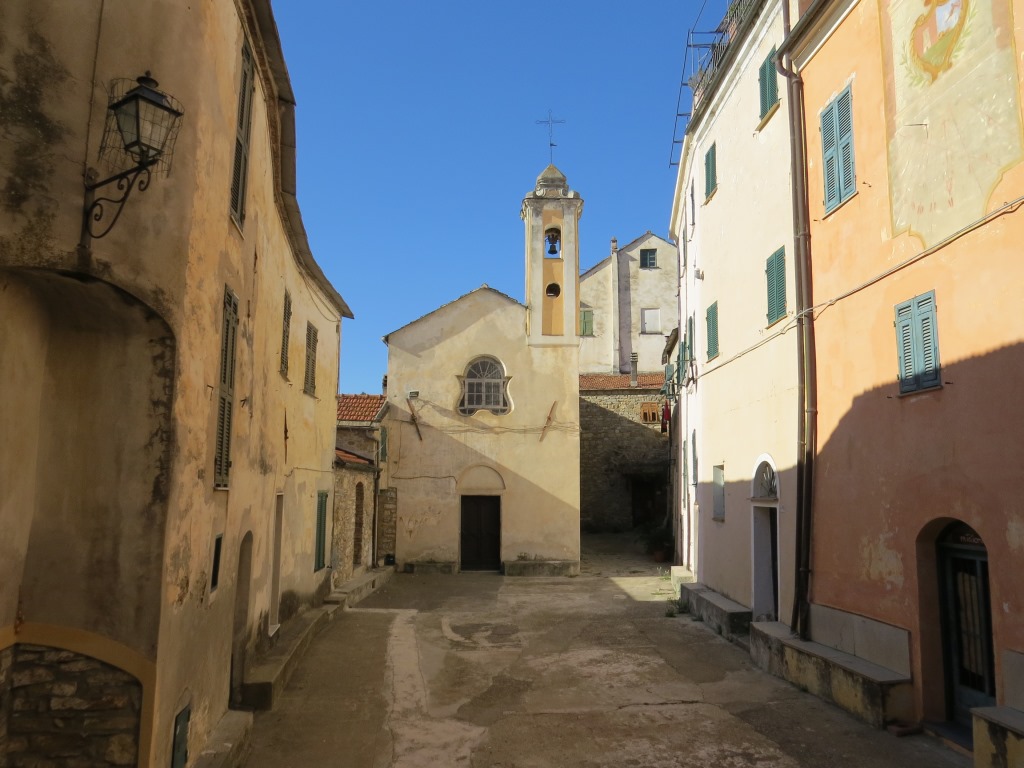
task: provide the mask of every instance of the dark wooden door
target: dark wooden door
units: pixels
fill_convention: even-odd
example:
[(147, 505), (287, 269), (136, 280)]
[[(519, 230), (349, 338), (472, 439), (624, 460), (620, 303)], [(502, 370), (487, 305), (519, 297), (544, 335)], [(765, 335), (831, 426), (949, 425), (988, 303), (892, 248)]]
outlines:
[(500, 554), (500, 496), (461, 496), (461, 571), (491, 571), (500, 570), (501, 565)]

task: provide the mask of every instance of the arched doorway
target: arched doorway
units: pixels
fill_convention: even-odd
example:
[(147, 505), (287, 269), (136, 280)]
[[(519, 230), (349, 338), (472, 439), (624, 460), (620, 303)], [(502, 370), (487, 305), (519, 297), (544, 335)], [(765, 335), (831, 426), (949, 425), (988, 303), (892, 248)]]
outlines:
[(947, 719), (967, 727), (972, 727), (971, 708), (995, 704), (995, 685), (991, 607), (987, 550), (980, 536), (969, 526), (961, 522), (955, 522), (945, 528), (937, 539), (938, 572), (946, 688)]
[(751, 531), (752, 541), (752, 617), (758, 621), (776, 621), (779, 615), (779, 536), (778, 513), (778, 486), (776, 472), (768, 459), (762, 459), (759, 464), (753, 478), (751, 491), (752, 513)]

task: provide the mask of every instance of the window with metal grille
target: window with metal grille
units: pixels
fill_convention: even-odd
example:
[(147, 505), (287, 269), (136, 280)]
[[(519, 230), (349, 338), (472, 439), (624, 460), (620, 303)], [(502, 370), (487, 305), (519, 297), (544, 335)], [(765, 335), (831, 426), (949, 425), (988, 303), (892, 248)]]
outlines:
[(937, 334), (935, 292), (930, 291), (895, 306), (895, 322), (898, 357), (900, 394), (942, 386)]
[(851, 87), (847, 86), (823, 111), (820, 118), (820, 130), (822, 143), (826, 212), (830, 212), (853, 195), (856, 190), (855, 183), (852, 113), (852, 96)]
[(759, 71), (760, 113), (760, 118), (764, 118), (778, 101), (778, 75), (775, 64), (776, 49), (774, 47), (761, 65)]
[(245, 221), (245, 202), (247, 171), (249, 160), (253, 96), (255, 92), (253, 55), (249, 43), (244, 41), (241, 53), (241, 70), (236, 128), (236, 139), (232, 175), (230, 199), (231, 214), (240, 225)]
[(353, 566), (361, 565), (362, 560), (363, 540), (364, 514), (364, 487), (363, 483), (357, 483), (355, 490), (355, 507), (353, 541)]
[(766, 266), (767, 301), (767, 321), (769, 326), (786, 315), (786, 282), (784, 248), (780, 249), (767, 259)]
[(326, 518), (328, 493), (325, 491), (319, 491), (317, 497), (314, 561), (314, 571), (319, 571), (325, 567)]
[(657, 268), (657, 249), (640, 249), (640, 267), (643, 269), (653, 269)]
[(285, 291), (284, 296), (282, 332), (282, 339), (280, 357), (280, 372), (287, 377), (289, 366), (289, 351), (290, 321), (292, 313), (292, 304), (289, 291)]
[(707, 337), (707, 357), (709, 361), (719, 355), (718, 311), (718, 306), (716, 301), (708, 307), (706, 315)]
[(492, 357), (480, 357), (470, 363), (462, 379), (462, 394), (458, 407), (459, 412), (464, 415), (471, 415), (479, 410), (486, 410), (496, 414), (504, 414), (510, 411), (507, 393), (507, 385), (508, 379), (504, 374), (503, 366)]
[(304, 392), (311, 395), (315, 394), (316, 363), (318, 332), (315, 326), (307, 322), (306, 339), (306, 354), (304, 384)]
[(214, 463), (214, 487), (227, 487), (231, 462), (230, 455), (236, 346), (238, 318), (238, 299), (229, 288), (225, 287), (220, 365), (220, 373), (217, 400), (216, 433)]

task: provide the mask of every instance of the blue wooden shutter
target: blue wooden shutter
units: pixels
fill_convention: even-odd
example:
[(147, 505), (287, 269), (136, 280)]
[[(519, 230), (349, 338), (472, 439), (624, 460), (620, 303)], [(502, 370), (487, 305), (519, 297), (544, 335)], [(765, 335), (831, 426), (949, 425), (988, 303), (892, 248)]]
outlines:
[(836, 130), (836, 122), (835, 103), (828, 105), (821, 115), (821, 124), (820, 128), (823, 154), (823, 165), (825, 192), (825, 211), (830, 211), (838, 205), (840, 200), (839, 157)]
[(914, 307), (916, 338), (920, 351), (915, 373), (918, 378), (919, 388), (926, 388), (938, 386), (941, 382), (938, 349), (936, 321), (936, 311), (934, 291), (916, 297), (913, 301)]
[(838, 96), (835, 103), (838, 164), (840, 180), (839, 189), (840, 202), (848, 199), (855, 191), (855, 179), (852, 116), (852, 94), (849, 85), (844, 92)]
[(895, 307), (895, 322), (897, 341), (898, 363), (900, 389), (901, 393), (914, 391), (917, 387), (914, 372), (914, 360), (913, 301), (905, 301)]

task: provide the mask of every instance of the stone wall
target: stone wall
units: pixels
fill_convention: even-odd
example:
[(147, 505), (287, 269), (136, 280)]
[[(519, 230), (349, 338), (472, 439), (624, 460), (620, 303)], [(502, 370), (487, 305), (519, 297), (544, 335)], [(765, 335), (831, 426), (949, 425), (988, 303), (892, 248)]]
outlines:
[[(372, 468), (358, 469), (352, 467), (336, 468), (331, 559), (332, 572), (331, 577), (332, 586), (336, 588), (364, 573), (373, 566), (372, 559), (375, 475)], [(360, 552), (359, 563), (355, 562), (358, 485), (362, 485), (362, 518), (361, 533), (358, 537)]]
[(397, 511), (397, 488), (390, 487), (380, 489), (378, 499), (378, 553), (384, 559), (389, 555), (394, 556), (396, 549)]
[(638, 484), (667, 488), (669, 453), (668, 435), (662, 433), (660, 419), (651, 423), (642, 423), (641, 411), (643, 403), (657, 403), (659, 414), (663, 398), (657, 390), (610, 390), (583, 392), (580, 398), (581, 454), (581, 526), (584, 531), (623, 531), (633, 528), (633, 493)]
[(7, 768), (92, 768), (108, 766), (135, 766), (138, 760), (138, 743), (142, 693), (141, 684), (131, 675), (96, 659), (73, 652), (44, 646), (19, 644), (0, 653), (0, 758), (0, 766)]

